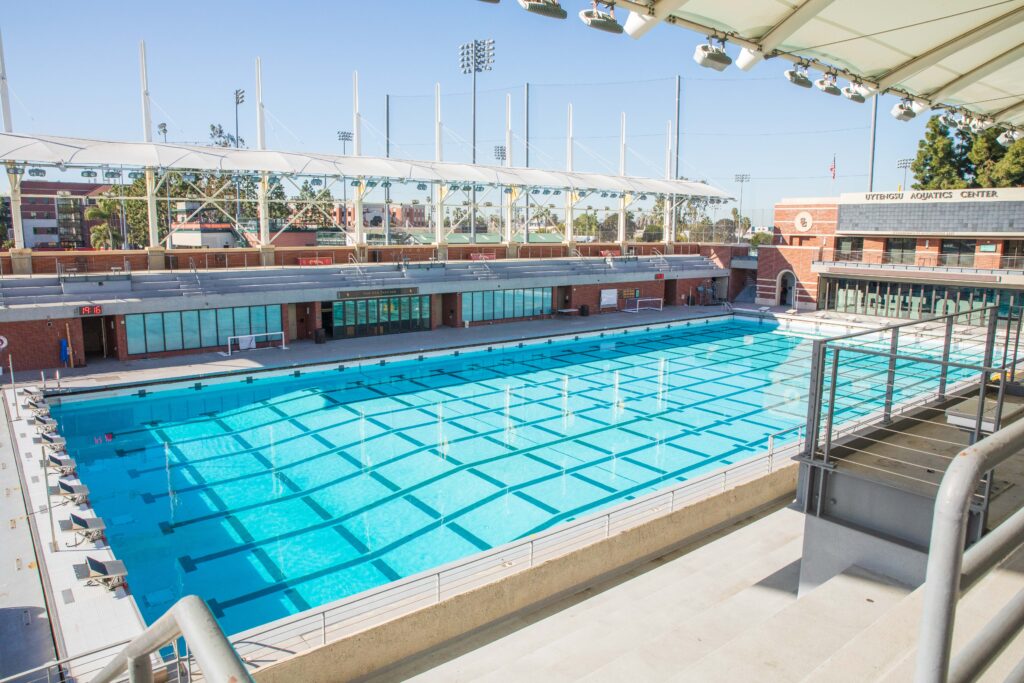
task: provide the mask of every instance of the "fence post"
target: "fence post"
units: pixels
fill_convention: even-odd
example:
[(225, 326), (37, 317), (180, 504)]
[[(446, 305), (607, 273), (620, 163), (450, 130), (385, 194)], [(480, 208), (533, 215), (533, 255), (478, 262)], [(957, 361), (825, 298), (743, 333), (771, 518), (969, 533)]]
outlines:
[(953, 317), (949, 315), (946, 319), (941, 366), (938, 392), (940, 401), (946, 398), (945, 392), (947, 384), (949, 355), (953, 328)]
[(893, 328), (891, 331), (891, 337), (888, 369), (886, 383), (886, 390), (884, 407), (883, 412), (883, 424), (889, 424), (891, 421), (891, 414), (894, 391), (896, 360), (898, 349), (899, 328)]
[(820, 410), (821, 392), (823, 381), (823, 369), (825, 353), (825, 340), (817, 339), (812, 342), (811, 364), (806, 427), (807, 437), (805, 443), (804, 456), (809, 459), (813, 459), (817, 446), (818, 424), (820, 417)]

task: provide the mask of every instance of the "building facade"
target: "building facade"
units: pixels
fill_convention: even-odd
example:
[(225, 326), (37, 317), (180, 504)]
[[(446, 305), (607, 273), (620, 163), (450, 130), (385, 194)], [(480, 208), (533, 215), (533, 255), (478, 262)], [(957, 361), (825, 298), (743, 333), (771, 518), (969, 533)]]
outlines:
[(786, 199), (776, 205), (773, 243), (758, 249), (757, 304), (781, 305), (803, 310), (821, 309), (898, 318), (916, 318), (999, 303), (1003, 308), (1024, 303), (1024, 188), (1001, 188), (854, 194), (831, 198)]
[[(21, 212), (25, 245), (29, 248), (73, 249), (90, 247), (90, 228), (100, 222), (87, 220), (84, 215), (88, 207), (96, 204), (98, 199), (113, 187), (108, 184), (22, 180), (22, 198)], [(120, 233), (122, 226), (111, 226)]]

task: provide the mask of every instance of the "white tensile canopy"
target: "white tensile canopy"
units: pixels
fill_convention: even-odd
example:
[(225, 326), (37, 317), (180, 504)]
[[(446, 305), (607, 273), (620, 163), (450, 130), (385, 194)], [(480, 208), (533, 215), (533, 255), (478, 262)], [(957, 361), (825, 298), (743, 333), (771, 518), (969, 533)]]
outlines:
[(331, 176), (435, 182), (465, 183), (566, 189), (577, 191), (605, 191), (619, 193), (694, 196), (728, 199), (728, 193), (700, 182), (521, 168), (477, 165), (460, 163), (404, 160), (363, 156), (348, 156), (199, 146), (154, 142), (114, 142), (51, 136), (41, 136), (0, 133), (0, 163), (52, 165), (63, 167), (99, 166), (254, 173), (263, 172), (312, 176)]
[(1005, 124), (1024, 127), (1024, 0), (750, 0), (723, 2), (719, 0), (617, 0), (617, 7), (631, 10), (624, 31), (637, 39), (659, 23), (670, 23), (741, 46), (751, 53), (736, 60), (746, 68), (765, 58), (781, 57), (790, 62), (805, 60), (814, 68), (859, 81), (873, 90), (908, 97), (922, 104), (972, 112)]

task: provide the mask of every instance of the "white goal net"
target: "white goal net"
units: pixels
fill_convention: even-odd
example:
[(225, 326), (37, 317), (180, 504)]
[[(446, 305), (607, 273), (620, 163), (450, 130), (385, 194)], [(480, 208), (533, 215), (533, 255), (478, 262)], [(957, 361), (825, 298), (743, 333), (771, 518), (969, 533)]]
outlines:
[(660, 298), (628, 298), (625, 303), (624, 311), (629, 312), (638, 312), (641, 310), (662, 310), (664, 301)]

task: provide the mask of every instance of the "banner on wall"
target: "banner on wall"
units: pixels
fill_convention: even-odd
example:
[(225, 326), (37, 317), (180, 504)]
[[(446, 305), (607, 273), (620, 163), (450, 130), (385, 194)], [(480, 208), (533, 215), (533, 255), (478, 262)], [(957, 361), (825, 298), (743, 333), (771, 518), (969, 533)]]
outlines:
[(602, 289), (600, 295), (600, 308), (617, 308), (618, 292), (616, 289)]

